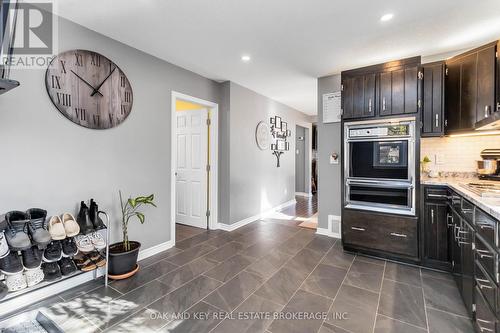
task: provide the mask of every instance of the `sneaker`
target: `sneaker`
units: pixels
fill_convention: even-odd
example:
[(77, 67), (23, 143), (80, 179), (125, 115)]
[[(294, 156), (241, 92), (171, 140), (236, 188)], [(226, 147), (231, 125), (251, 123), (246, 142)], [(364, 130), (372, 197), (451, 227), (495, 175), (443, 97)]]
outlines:
[(92, 199), (90, 201), (89, 213), (89, 217), (93, 225), (95, 230), (97, 230), (106, 229), (106, 225), (104, 224), (102, 220), (99, 216), (99, 212), (97, 203)]
[(80, 252), (90, 252), (95, 250), (95, 248), (89, 236), (87, 235), (79, 235), (74, 238), (77, 247)]
[(28, 229), (27, 225), (29, 221), (29, 217), (26, 213), (19, 211), (13, 211), (6, 214), (7, 228), (5, 231), (6, 240), (12, 251), (17, 251), (27, 249), (31, 247), (31, 242), (28, 235)]
[(66, 232), (63, 224), (59, 216), (52, 216), (49, 221), (48, 225), (48, 229), (51, 236), (53, 240), (61, 240), (65, 238), (66, 238)]
[(43, 281), (44, 279), (44, 274), (41, 267), (31, 270), (25, 270), (24, 274), (26, 278), (28, 288), (29, 287), (31, 287)]
[(43, 271), (45, 281), (53, 281), (58, 279), (61, 278), (61, 272), (59, 266), (56, 262), (51, 262), (49, 263), (43, 263), (41, 267)]
[(62, 222), (64, 226), (65, 232), (67, 237), (73, 237), (79, 234), (80, 232), (80, 227), (76, 221), (76, 220), (73, 215), (69, 213), (66, 213), (62, 215)]
[(79, 225), (81, 234), (85, 235), (94, 232), (94, 226), (90, 219), (89, 214), (89, 210), (85, 203), (81, 200), (81, 205), (79, 213), (77, 216), (77, 222)]
[(104, 267), (102, 266), (106, 265), (106, 260), (99, 252), (96, 251), (89, 253), (89, 255), (88, 255), (90, 259), (91, 260), (95, 263), (97, 267)]
[(78, 253), (78, 249), (73, 238), (67, 238), (62, 241), (62, 251), (63, 257), (72, 257)]
[[(0, 258), (4, 258), (6, 256), (10, 253), (10, 250), (5, 236), (4, 231), (0, 231)], [(1, 295), (1, 291), (0, 293)]]
[(22, 251), (22, 259), (23, 265), (26, 270), (31, 270), (39, 268), (41, 264), (42, 258), (41, 250), (40, 250), (35, 246), (34, 246), (29, 249), (25, 250)]
[(78, 269), (85, 272), (94, 270), (98, 267), (97, 266), (92, 260), (91, 261), (88, 255), (81, 253), (78, 255), (73, 259)]
[(16, 252), (10, 252), (7, 256), (1, 259), (0, 260), (0, 271), (6, 275), (11, 275), (19, 273), (23, 271), (23, 266), (21, 262), (21, 260), (19, 256)]
[(69, 258), (63, 258), (58, 262), (60, 269), (60, 270), (63, 276), (66, 276), (71, 274), (77, 270), (77, 268), (74, 262)]
[(44, 249), (47, 245), (52, 239), (50, 234), (47, 230), (46, 219), (47, 213), (45, 210), (37, 208), (33, 208), (26, 211), (30, 218), (30, 222), (28, 223), (28, 227), (29, 233), (33, 242), (38, 245), (39, 249)]
[(8, 288), (5, 283), (1, 282), (0, 283), (0, 300), (2, 300), (8, 293)]
[(43, 261), (46, 262), (55, 262), (61, 259), (62, 257), (62, 252), (61, 243), (58, 241), (52, 241), (54, 242), (50, 243), (44, 251), (43, 256)]
[(12, 275), (7, 275), (5, 279), (6, 285), (8, 289), (9, 292), (13, 292), (21, 290), (27, 287), (27, 283), (25, 275), (22, 272), (22, 271)]
[(95, 232), (88, 235), (88, 236), (92, 244), (94, 245), (95, 249), (100, 250), (104, 249), (106, 247), (106, 243), (102, 235), (98, 232)]

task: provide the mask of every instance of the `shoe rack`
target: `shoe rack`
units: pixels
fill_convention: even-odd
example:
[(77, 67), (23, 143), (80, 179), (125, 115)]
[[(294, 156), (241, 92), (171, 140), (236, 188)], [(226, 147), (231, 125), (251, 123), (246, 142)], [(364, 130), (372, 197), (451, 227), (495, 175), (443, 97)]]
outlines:
[(8, 315), (13, 314), (18, 310), (49, 297), (62, 293), (87, 282), (103, 277), (106, 288), (109, 283), (108, 271), (109, 259), (109, 251), (111, 228), (109, 215), (105, 212), (99, 210), (98, 215), (102, 215), (105, 219), (106, 231), (106, 245), (105, 250), (106, 264), (91, 271), (85, 272), (78, 270), (70, 275), (64, 276), (54, 281), (43, 281), (35, 285), (18, 291), (10, 292), (0, 301), (0, 318), (4, 318)]

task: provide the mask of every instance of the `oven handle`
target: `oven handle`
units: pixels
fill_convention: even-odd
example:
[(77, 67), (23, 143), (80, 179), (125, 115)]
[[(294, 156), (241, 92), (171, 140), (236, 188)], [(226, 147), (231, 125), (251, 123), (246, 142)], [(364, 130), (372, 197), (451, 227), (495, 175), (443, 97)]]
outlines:
[(348, 178), (346, 182), (347, 185), (371, 186), (375, 186), (393, 188), (400, 188), (413, 189), (414, 187), (413, 183), (411, 182), (392, 181), (380, 180), (368, 180), (354, 179), (350, 179)]

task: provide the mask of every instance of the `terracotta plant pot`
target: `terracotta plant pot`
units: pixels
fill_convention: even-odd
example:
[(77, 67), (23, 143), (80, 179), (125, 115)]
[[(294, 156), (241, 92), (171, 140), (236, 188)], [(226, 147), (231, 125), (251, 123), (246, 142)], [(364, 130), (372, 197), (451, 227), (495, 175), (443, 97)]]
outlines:
[(109, 248), (109, 259), (108, 272), (111, 278), (126, 278), (131, 276), (137, 272), (138, 268), (137, 262), (139, 250), (142, 245), (138, 242), (134, 241), (130, 241), (130, 251), (125, 251), (123, 246), (123, 242), (113, 243)]

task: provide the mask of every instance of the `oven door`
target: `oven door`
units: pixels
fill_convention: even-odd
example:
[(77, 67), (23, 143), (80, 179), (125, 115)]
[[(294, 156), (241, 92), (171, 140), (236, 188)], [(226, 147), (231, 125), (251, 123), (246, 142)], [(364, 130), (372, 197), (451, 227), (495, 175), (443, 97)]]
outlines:
[(411, 181), (412, 171), (412, 159), (413, 147), (410, 139), (399, 138), (401, 139), (379, 139), (351, 140), (347, 141), (347, 178), (357, 178), (387, 180), (402, 180)]
[(348, 179), (346, 183), (345, 198), (346, 208), (350, 208), (373, 211), (407, 215), (415, 215), (415, 190), (412, 182), (402, 181), (357, 180)]

